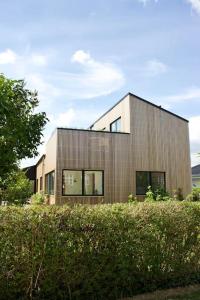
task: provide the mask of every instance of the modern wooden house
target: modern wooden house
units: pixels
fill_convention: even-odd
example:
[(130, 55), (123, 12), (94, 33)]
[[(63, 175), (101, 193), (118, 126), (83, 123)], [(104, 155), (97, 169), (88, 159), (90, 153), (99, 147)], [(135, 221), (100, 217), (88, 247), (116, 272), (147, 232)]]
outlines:
[(37, 191), (45, 191), (50, 197), (50, 204), (81, 203), (102, 203), (127, 202), (128, 196), (132, 193), (139, 198), (143, 197), (149, 185), (154, 189), (162, 187), (172, 194), (175, 189), (181, 188), (184, 196), (191, 192), (191, 174), (189, 140), (188, 121), (156, 105), (130, 93), (128, 93), (114, 106), (91, 125), (88, 130), (65, 128), (56, 128), (46, 146), (46, 153), (37, 164)]

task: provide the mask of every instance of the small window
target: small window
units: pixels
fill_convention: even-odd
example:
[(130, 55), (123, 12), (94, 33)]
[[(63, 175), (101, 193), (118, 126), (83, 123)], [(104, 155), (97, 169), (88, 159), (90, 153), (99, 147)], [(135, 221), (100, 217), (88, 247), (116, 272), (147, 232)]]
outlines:
[(120, 132), (121, 130), (121, 117), (119, 118), (110, 124), (110, 131), (113, 132)]
[(38, 180), (37, 178), (36, 180), (36, 192), (38, 192), (39, 191)]
[(139, 195), (145, 195), (147, 191), (148, 186), (151, 186), (152, 190), (154, 191), (160, 188), (166, 189), (165, 188), (165, 173), (163, 172), (156, 172), (142, 171), (138, 171), (140, 172), (136, 172), (136, 194)]
[(103, 195), (103, 172), (101, 171), (84, 171), (84, 194), (87, 195)]
[(43, 179), (44, 178), (40, 177), (40, 191), (42, 191), (43, 187)]
[(68, 170), (64, 170), (63, 173), (63, 195), (82, 195), (82, 171)]
[(55, 172), (53, 171), (45, 175), (45, 192), (50, 195), (54, 195), (54, 182)]

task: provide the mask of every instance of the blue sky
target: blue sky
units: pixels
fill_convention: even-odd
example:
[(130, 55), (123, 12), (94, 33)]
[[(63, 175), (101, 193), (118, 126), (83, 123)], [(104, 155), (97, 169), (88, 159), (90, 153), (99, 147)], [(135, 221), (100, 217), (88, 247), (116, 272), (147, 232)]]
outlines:
[[(54, 128), (60, 126), (83, 128), (87, 127), (100, 115), (129, 91), (166, 108), (190, 120), (190, 135), (192, 159), (192, 164), (200, 163), (200, 159), (195, 154), (200, 151), (200, 0), (71, 0), (39, 0), (0, 0), (0, 71), (10, 78), (24, 78), (28, 86), (39, 91), (40, 109), (46, 111), (50, 120), (44, 132), (44, 140), (46, 141)], [(21, 165), (26, 166), (36, 160), (25, 160)], [(40, 153), (44, 152), (44, 146), (40, 146)]]

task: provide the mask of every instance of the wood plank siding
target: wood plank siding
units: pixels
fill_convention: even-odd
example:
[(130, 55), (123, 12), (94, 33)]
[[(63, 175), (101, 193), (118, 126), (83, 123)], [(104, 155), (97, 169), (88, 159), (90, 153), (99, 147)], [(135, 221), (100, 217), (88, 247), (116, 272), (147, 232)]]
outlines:
[[(191, 190), (191, 175), (188, 122), (182, 118), (171, 113), (151, 103), (129, 93), (119, 102), (99, 119), (90, 127), (93, 130), (79, 130), (73, 129), (57, 128), (46, 147), (46, 155), (44, 164), (45, 174), (55, 170), (55, 184), (54, 188), (55, 194), (51, 196), (50, 203), (62, 204), (69, 203), (91, 203), (89, 204), (102, 203), (126, 202), (130, 193), (136, 194), (136, 171), (150, 171), (165, 172), (166, 184), (166, 189), (172, 194), (175, 189), (181, 188), (185, 197)], [(104, 170), (104, 196), (62, 196), (62, 173), (63, 169), (82, 170)], [(113, 133), (109, 132), (111, 123), (121, 117), (121, 133)], [(37, 168), (37, 178), (41, 177), (41, 162)]]

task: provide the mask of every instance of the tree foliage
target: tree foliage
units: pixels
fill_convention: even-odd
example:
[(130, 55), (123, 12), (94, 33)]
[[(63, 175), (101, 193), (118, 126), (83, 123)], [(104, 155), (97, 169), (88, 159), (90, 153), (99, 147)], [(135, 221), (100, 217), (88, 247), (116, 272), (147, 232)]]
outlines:
[(26, 204), (32, 194), (33, 189), (31, 181), (27, 178), (24, 172), (20, 170), (14, 170), (9, 174), (4, 182), (4, 184), (6, 187), (6, 189), (0, 189), (0, 202), (4, 201), (8, 203), (6, 204), (10, 204), (21, 205)]
[(39, 104), (37, 92), (35, 91), (31, 91), (25, 87), (25, 80), (14, 80), (6, 78), (3, 74), (0, 74), (0, 178), (5, 178), (7, 173), (14, 169), (19, 160), (26, 158), (30, 158), (38, 155), (37, 149), (41, 142), (42, 131), (47, 121), (46, 113), (42, 112), (35, 113), (35, 110)]

